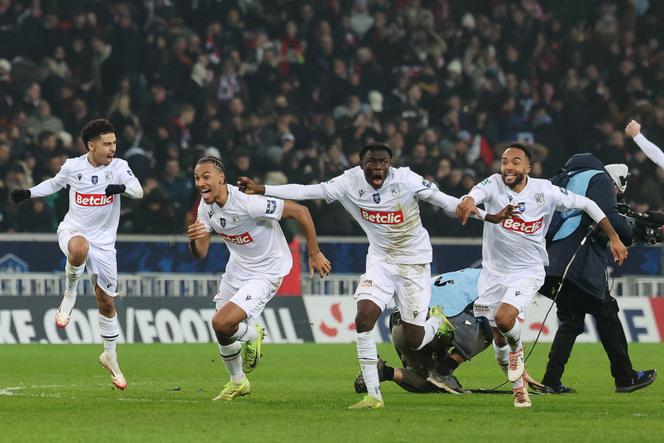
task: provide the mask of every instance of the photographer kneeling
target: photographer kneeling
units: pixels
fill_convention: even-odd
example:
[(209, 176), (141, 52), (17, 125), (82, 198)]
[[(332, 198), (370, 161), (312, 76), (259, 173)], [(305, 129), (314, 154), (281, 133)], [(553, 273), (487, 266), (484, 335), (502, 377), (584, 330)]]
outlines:
[[(625, 393), (646, 387), (656, 379), (656, 370), (635, 371), (629, 358), (627, 341), (618, 314), (619, 308), (616, 300), (610, 293), (606, 269), (608, 251), (606, 238), (601, 231), (593, 231), (593, 222), (587, 215), (573, 211), (556, 212), (547, 235), (547, 248), (550, 264), (546, 271), (546, 280), (539, 293), (554, 299), (562, 277), (569, 266), (562, 288), (556, 299), (559, 326), (553, 341), (541, 392), (557, 394), (575, 392), (572, 388), (562, 385), (561, 379), (577, 336), (584, 332), (586, 314), (592, 315), (596, 321), (598, 335), (610, 361), (611, 373), (615, 381), (616, 392)], [(619, 213), (616, 195), (625, 192), (629, 168), (623, 164), (603, 165), (595, 155), (586, 153), (572, 156), (559, 174), (552, 179), (553, 184), (587, 197), (596, 202), (609, 219), (625, 245), (631, 245), (634, 231), (628, 219)]]

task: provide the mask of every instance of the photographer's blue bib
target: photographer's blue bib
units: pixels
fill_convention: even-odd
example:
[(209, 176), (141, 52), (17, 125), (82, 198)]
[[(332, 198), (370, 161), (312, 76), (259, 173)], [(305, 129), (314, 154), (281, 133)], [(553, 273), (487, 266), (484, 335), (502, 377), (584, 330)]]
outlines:
[[(571, 210), (561, 211), (561, 216), (564, 221), (554, 236), (553, 241), (561, 240), (566, 238), (574, 232), (580, 225), (582, 218), (582, 211), (575, 209)], [(576, 194), (585, 196), (591, 179), (595, 176), (604, 172), (600, 170), (585, 170), (570, 177), (569, 181), (567, 184), (566, 189)]]

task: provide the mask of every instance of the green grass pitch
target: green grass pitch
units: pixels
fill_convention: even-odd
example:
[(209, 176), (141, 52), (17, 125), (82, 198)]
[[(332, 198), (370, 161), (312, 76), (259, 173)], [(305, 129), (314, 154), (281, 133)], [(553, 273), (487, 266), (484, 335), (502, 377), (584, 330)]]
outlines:
[[(352, 383), (358, 371), (354, 345), (265, 345), (262, 364), (250, 375), (252, 395), (229, 402), (210, 402), (228, 379), (214, 345), (119, 345), (119, 359), (129, 384), (127, 391), (112, 390), (108, 373), (95, 362), (102, 346), (48, 345), (0, 345), (0, 441), (249, 441), (412, 442), (493, 441), (639, 442), (664, 440), (664, 380), (658, 380), (649, 388), (630, 394), (614, 394), (605, 353), (599, 344), (577, 344), (564, 381), (578, 389), (578, 394), (562, 396), (532, 396), (533, 408), (516, 411), (510, 395), (471, 394), (463, 396), (407, 393), (391, 383), (382, 384), (386, 409), (373, 411), (349, 411), (346, 407), (362, 398), (353, 392)], [(491, 388), (501, 381), (501, 374), (489, 350), (457, 371), (457, 375), (466, 388)], [(654, 367), (664, 370), (664, 347), (659, 344), (634, 344), (629, 347), (633, 362), (638, 369)], [(537, 379), (542, 375), (549, 344), (539, 344), (529, 363), (529, 370)], [(390, 345), (381, 345), (380, 352), (392, 365), (398, 361)]]

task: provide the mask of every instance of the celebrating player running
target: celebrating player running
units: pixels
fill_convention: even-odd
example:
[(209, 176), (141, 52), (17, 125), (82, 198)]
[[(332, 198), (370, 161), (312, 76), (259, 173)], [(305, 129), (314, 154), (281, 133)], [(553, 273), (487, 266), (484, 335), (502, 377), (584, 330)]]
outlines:
[(118, 389), (125, 389), (127, 383), (118, 365), (116, 353), (116, 341), (121, 331), (116, 313), (114, 300), (117, 294), (117, 268), (115, 244), (121, 208), (119, 193), (134, 198), (141, 198), (144, 191), (125, 160), (114, 158), (116, 147), (115, 129), (107, 119), (95, 119), (82, 128), (81, 137), (89, 152), (79, 157), (67, 160), (55, 177), (47, 180), (27, 190), (16, 190), (11, 194), (16, 203), (25, 199), (50, 195), (65, 187), (69, 187), (69, 211), (57, 229), (59, 247), (67, 258), (65, 267), (66, 287), (61, 305), (56, 313), (56, 325), (60, 328), (67, 327), (77, 296), (77, 285), (86, 267), (94, 285), (99, 312), (98, 322), (105, 350), (99, 357), (99, 361), (111, 374), (112, 382)]
[[(292, 199), (324, 199), (328, 202), (339, 201), (366, 232), (369, 242), (366, 271), (361, 278), (354, 297), (357, 302), (356, 326), (358, 359), (369, 394), (350, 408), (357, 409), (375, 409), (384, 405), (379, 386), (377, 349), (372, 330), (381, 313), (396, 293), (396, 299), (401, 315), (406, 343), (412, 348), (421, 349), (432, 340), (443, 323), (444, 318), (440, 307), (432, 308), (428, 321), (426, 316), (429, 309), (432, 250), (429, 235), (421, 223), (418, 200), (423, 200), (442, 208), (449, 214), (453, 214), (459, 200), (439, 191), (436, 186), (408, 168), (391, 168), (392, 151), (386, 144), (372, 143), (365, 146), (360, 153), (361, 165), (346, 171), (341, 175), (325, 183), (312, 185), (261, 186), (242, 176), (237, 184), (246, 192)], [(485, 212), (475, 209), (476, 214), (483, 219)], [(491, 217), (487, 216), (487, 220), (498, 221)]]
[(211, 232), (218, 234), (225, 242), (230, 252), (230, 258), (214, 299), (217, 310), (212, 319), (212, 326), (218, 339), (220, 355), (230, 376), (230, 380), (219, 395), (213, 400), (230, 400), (250, 393), (250, 384), (245, 375), (256, 367), (261, 356), (261, 345), (264, 331), (255, 321), (278, 289), (284, 276), (288, 274), (292, 266), (292, 256), (278, 221), (283, 218), (294, 218), (306, 239), (309, 252), (310, 272), (317, 271), (322, 278), (332, 270), (330, 263), (319, 250), (314, 225), (307, 208), (293, 202), (241, 193), (236, 187), (225, 183), (225, 174), (222, 162), (215, 157), (203, 157), (198, 161), (194, 171), (195, 184), (201, 195), (197, 221), (188, 228), (191, 252), (196, 259), (206, 258), (208, 252)]
[(479, 296), (474, 305), (474, 315), (488, 317), (494, 330), (494, 345), (497, 360), (513, 384), (515, 407), (529, 407), (531, 404), (523, 375), (525, 368), (519, 324), (516, 320), (544, 282), (544, 266), (549, 265), (545, 245), (545, 236), (555, 210), (584, 210), (609, 236), (611, 253), (620, 265), (627, 256), (627, 250), (603, 212), (592, 200), (553, 185), (549, 180), (530, 178), (531, 154), (523, 144), (513, 143), (503, 153), (500, 174), (495, 174), (476, 185), (457, 207), (457, 214), (462, 223), (466, 222), (469, 214), (476, 210), (476, 206), (483, 203), (488, 212), (510, 205), (515, 208), (512, 216), (495, 225), (485, 225), (483, 235), (483, 267), (478, 283)]

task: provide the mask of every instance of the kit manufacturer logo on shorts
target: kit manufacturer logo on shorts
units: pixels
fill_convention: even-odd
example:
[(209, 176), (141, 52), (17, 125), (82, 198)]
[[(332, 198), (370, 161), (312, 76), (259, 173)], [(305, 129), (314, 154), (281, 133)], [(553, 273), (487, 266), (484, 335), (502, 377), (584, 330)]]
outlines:
[(76, 191), (75, 196), (75, 203), (80, 206), (90, 207), (97, 206), (105, 206), (110, 204), (114, 202), (113, 195), (106, 196), (105, 194), (82, 194)]
[(249, 233), (245, 231), (245, 233), (237, 235), (228, 235), (223, 233), (219, 233), (219, 236), (224, 240), (231, 243), (238, 245), (245, 245), (249, 243), (253, 242), (253, 239)]
[(360, 208), (362, 218), (372, 223), (377, 224), (401, 224), (404, 220), (403, 214), (401, 210), (394, 212), (372, 211)]
[(512, 231), (519, 232), (530, 235), (535, 233), (541, 229), (544, 223), (544, 218), (542, 217), (536, 220), (532, 221), (525, 221), (518, 216), (514, 216), (510, 219), (506, 219), (500, 224), (505, 228)]

